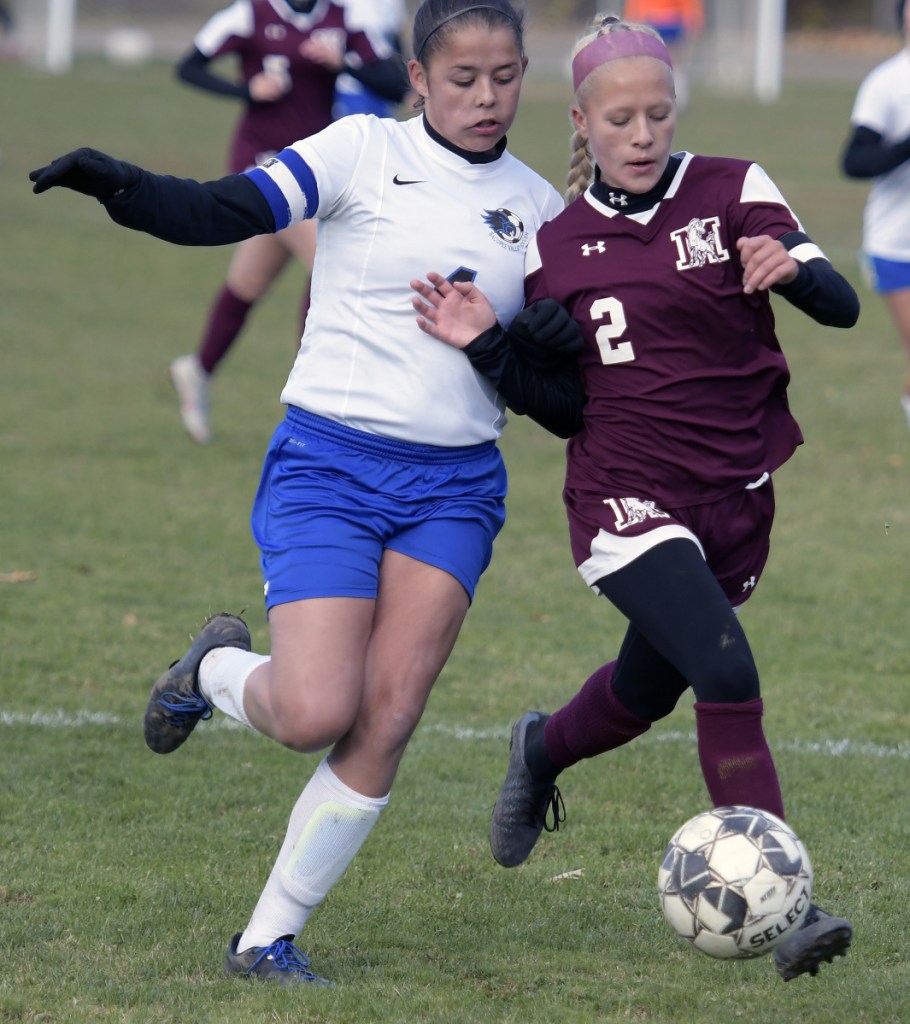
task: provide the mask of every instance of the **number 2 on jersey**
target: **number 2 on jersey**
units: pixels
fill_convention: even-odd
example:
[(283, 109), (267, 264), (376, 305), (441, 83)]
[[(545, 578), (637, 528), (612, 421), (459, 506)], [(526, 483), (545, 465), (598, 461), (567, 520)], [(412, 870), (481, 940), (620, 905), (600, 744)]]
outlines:
[(602, 363), (606, 365), (632, 361), (636, 358), (631, 341), (618, 341), (625, 332), (627, 327), (626, 319), (622, 303), (614, 297), (605, 297), (597, 300), (590, 307), (590, 317), (595, 321), (607, 319), (607, 322), (596, 328), (595, 337), (600, 352)]

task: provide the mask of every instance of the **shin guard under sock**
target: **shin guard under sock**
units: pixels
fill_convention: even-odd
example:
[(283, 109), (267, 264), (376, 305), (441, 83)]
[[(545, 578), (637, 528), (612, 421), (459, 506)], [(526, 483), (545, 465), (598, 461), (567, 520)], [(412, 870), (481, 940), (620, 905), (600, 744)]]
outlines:
[(616, 661), (600, 667), (583, 685), (576, 696), (547, 720), (544, 732), (546, 751), (552, 762), (561, 769), (577, 762), (623, 745), (648, 730), (651, 723), (628, 710), (615, 694), (612, 683)]
[(739, 805), (756, 807), (783, 818), (783, 803), (777, 772), (762, 729), (763, 701), (758, 699), (733, 704), (700, 702), (695, 703), (699, 757), (704, 778), (714, 806)]

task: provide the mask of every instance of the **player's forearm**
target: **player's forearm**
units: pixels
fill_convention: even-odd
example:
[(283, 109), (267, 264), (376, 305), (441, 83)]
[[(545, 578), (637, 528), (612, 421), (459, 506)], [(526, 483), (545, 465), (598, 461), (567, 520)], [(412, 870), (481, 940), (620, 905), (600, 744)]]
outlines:
[(401, 102), (408, 91), (410, 85), (404, 60), (399, 55), (369, 62), (357, 67), (349, 66), (346, 62), (344, 70), (367, 88), (384, 99), (397, 103)]
[(773, 290), (818, 322), (827, 326), (846, 328), (854, 326), (859, 316), (860, 304), (856, 292), (846, 279), (824, 258), (817, 258), (798, 264), (798, 275), (794, 281), (786, 285), (776, 285)]
[(505, 399), (509, 408), (518, 415), (527, 415), (550, 432), (562, 438), (571, 437), (581, 429), (585, 396), (577, 359), (573, 356), (563, 360), (551, 371), (547, 372), (536, 369), (525, 362), (516, 351), (509, 338), (508, 332), (498, 323), (475, 339), (463, 350), (476, 370), (489, 379)]
[(224, 178), (203, 183), (194, 180), (154, 174), (136, 167), (138, 177), (135, 183), (103, 203), (108, 213), (117, 224), (148, 233), (163, 240), (182, 245), (214, 246), (234, 243), (255, 235), (274, 232), (275, 226), (270, 208), (258, 188), (245, 175), (230, 175)]
[(178, 79), (184, 83), (214, 94), (248, 101), (250, 97), (248, 85), (242, 82), (234, 82), (216, 75), (208, 69), (209, 59), (194, 47), (177, 65), (175, 71)]
[(910, 137), (895, 144), (886, 143), (880, 134), (870, 129), (861, 126), (856, 128), (842, 156), (842, 169), (848, 177), (860, 179), (869, 179), (892, 171), (910, 159)]

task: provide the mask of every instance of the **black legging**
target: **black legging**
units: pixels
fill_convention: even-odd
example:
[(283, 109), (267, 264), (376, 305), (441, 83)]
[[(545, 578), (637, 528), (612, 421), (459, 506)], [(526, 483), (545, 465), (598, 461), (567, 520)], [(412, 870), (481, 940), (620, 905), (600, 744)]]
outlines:
[(747, 639), (729, 601), (694, 542), (679, 537), (656, 545), (625, 567), (597, 581), (597, 587), (630, 621), (619, 653), (613, 681), (614, 693), (630, 711), (650, 722), (667, 716), (690, 685), (698, 702), (739, 703), (757, 698), (760, 693), (758, 673)]

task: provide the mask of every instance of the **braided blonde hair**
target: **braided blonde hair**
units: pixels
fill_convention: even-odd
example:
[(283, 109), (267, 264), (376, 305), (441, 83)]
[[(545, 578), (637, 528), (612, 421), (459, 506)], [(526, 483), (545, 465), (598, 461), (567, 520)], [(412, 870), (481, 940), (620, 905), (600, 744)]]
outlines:
[[(570, 137), (570, 163), (564, 199), (567, 205), (573, 201), (587, 189), (594, 177), (594, 162), (587, 140), (576, 128)], [(649, 26), (625, 21), (613, 14), (597, 14), (586, 32), (576, 43), (572, 51), (572, 59), (581, 50), (595, 39), (605, 34), (621, 31), (636, 31), (660, 37), (658, 33)], [(582, 83), (576, 95), (576, 99), (585, 93), (585, 83)]]

